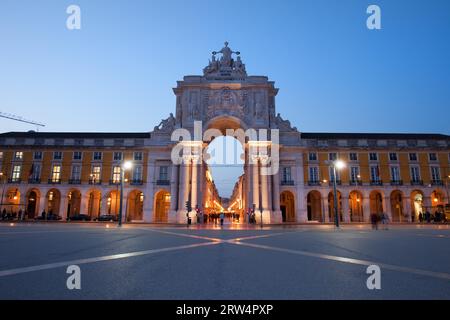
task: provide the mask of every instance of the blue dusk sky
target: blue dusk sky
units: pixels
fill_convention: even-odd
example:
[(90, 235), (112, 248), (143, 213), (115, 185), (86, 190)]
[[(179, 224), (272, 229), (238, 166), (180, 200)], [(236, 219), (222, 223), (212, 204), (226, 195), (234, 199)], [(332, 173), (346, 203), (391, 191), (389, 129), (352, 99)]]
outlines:
[[(301, 1), (228, 0), (224, 1), (193, 0), (189, 1), (59, 0), (46, 1), (0, 0), (0, 111), (17, 114), (46, 124), (45, 131), (93, 131), (148, 132), (171, 112), (175, 112), (175, 98), (172, 89), (184, 75), (200, 74), (214, 50), (220, 50), (227, 39), (231, 48), (240, 51), (249, 75), (267, 75), (280, 89), (277, 99), (277, 111), (301, 131), (310, 132), (430, 132), (450, 134), (450, 1), (315, 0)], [(382, 30), (368, 30), (366, 26), (367, 8), (371, 3), (381, 7)], [(67, 6), (75, 4), (81, 7), (81, 30), (66, 29)], [(0, 118), (0, 132), (30, 130), (36, 127)]]

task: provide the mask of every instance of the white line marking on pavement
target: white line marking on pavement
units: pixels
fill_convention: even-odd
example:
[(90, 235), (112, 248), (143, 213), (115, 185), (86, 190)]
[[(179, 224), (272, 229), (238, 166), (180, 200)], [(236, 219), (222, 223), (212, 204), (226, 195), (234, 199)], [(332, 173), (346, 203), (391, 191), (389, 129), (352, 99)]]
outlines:
[(446, 273), (436, 272), (431, 271), (412, 268), (405, 267), (370, 261), (336, 256), (329, 255), (305, 251), (299, 250), (286, 249), (282, 248), (248, 243), (238, 242), (228, 242), (233, 244), (238, 245), (262, 249), (287, 253), (298, 255), (313, 257), (328, 260), (344, 263), (360, 265), (368, 266), (371, 265), (377, 265), (383, 268), (388, 270), (409, 273), (443, 279), (450, 280), (450, 274)]
[(0, 271), (0, 277), (8, 276), (13, 275), (31, 272), (51, 269), (68, 266), (69, 265), (77, 265), (93, 263), (105, 261), (115, 260), (127, 258), (132, 257), (141, 256), (164, 252), (174, 251), (193, 248), (214, 245), (221, 242), (206, 242), (208, 243), (203, 243), (187, 245), (172, 247), (157, 249), (153, 249), (149, 250), (126, 253), (104, 256), (89, 258), (53, 263), (40, 265), (20, 268), (13, 269)]

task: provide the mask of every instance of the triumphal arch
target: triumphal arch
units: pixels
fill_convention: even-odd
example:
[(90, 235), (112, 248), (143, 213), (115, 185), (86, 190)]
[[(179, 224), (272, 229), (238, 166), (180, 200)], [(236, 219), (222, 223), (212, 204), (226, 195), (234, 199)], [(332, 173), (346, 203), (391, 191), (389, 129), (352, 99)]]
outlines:
[[(208, 64), (203, 70), (203, 75), (195, 75), (185, 76), (173, 90), (176, 97), (176, 112), (155, 127), (150, 140), (149, 168), (158, 168), (157, 163), (166, 162), (170, 169), (170, 180), (163, 185), (156, 183), (151, 191), (156, 200), (161, 192), (170, 197), (170, 206), (156, 201), (147, 205), (149, 215), (165, 216), (161, 211), (167, 211), (167, 222), (185, 223), (189, 215), (195, 223), (197, 214), (229, 210), (241, 215), (244, 221), (253, 212), (257, 222), (270, 223), (280, 223), (284, 220), (301, 221), (298, 201), (292, 201), (292, 208), (280, 205), (280, 161), (292, 162), (297, 169), (297, 181), (303, 181), (302, 153), (299, 148), (300, 133), (277, 113), (275, 101), (278, 90), (273, 82), (265, 76), (251, 76), (247, 74), (246, 67), (241, 59), (240, 52), (232, 50), (225, 41), (224, 47), (218, 51), (213, 51)], [(206, 163), (208, 155), (205, 151), (211, 140), (222, 135), (234, 136), (242, 145), (244, 152), (240, 156), (244, 161), (244, 173), (237, 182), (231, 198), (226, 208), (221, 201)], [(302, 190), (291, 186), (291, 198), (303, 199)], [(157, 221), (156, 217), (146, 217), (150, 220)], [(280, 208), (290, 211), (282, 213)]]

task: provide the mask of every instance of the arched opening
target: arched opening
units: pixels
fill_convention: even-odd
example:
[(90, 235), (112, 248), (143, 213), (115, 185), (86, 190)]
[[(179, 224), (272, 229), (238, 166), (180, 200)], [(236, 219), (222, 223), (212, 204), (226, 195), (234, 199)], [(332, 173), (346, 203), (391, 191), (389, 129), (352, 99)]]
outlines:
[(379, 214), (383, 213), (383, 196), (381, 192), (377, 191), (372, 191), (370, 194), (369, 199), (370, 197), (370, 213), (373, 214)]
[(20, 191), (16, 188), (9, 188), (5, 194), (5, 199), (1, 199), (5, 202), (2, 205), (2, 211), (7, 214), (14, 218), (17, 217), (20, 212), (24, 210), (21, 205), (21, 195)]
[(143, 210), (144, 198), (144, 194), (142, 191), (138, 190), (134, 190), (129, 193), (128, 197), (127, 210), (127, 221), (139, 221), (143, 220)]
[(391, 207), (392, 221), (395, 222), (405, 222), (406, 218), (404, 213), (403, 194), (402, 192), (398, 190), (393, 190), (390, 196)]
[(357, 191), (353, 191), (349, 193), (350, 221), (353, 222), (363, 222), (364, 217), (363, 212), (363, 196), (361, 192)]
[[(205, 183), (205, 189), (203, 201), (205, 210), (204, 213), (208, 215), (203, 220), (212, 222), (221, 212), (225, 212), (225, 223), (242, 222), (246, 220), (244, 216), (245, 211), (244, 204), (244, 161), (245, 151), (243, 146), (240, 141), (233, 136), (226, 136), (226, 129), (232, 129), (234, 130), (239, 128), (239, 123), (232, 118), (221, 117), (210, 123), (210, 127), (215, 129), (207, 134), (207, 139), (212, 139), (205, 151), (205, 163), (206, 167), (204, 179)], [(259, 203), (254, 206), (259, 209)]]
[(26, 199), (26, 209), (27, 217), (28, 219), (32, 219), (36, 218), (39, 214), (38, 209), (39, 211), (40, 192), (36, 189), (32, 189), (28, 191)]
[(79, 215), (81, 210), (81, 192), (76, 189), (72, 189), (67, 195), (67, 206), (66, 210), (67, 216), (69, 218), (73, 216)]
[(50, 215), (59, 216), (60, 214), (61, 192), (57, 189), (53, 189), (49, 190), (46, 196), (46, 211), (48, 215)]
[(289, 191), (283, 191), (280, 196), (280, 208), (282, 215), (282, 221), (285, 222), (296, 222), (295, 206), (295, 202), (294, 195)]
[(120, 191), (116, 190), (115, 190), (108, 192), (106, 196), (107, 214), (114, 215), (118, 215), (119, 213), (120, 199)]
[(322, 201), (320, 192), (319, 192), (315, 190), (314, 191), (310, 191), (307, 196), (307, 209), (308, 221), (316, 221), (323, 222), (322, 210), (322, 206), (321, 201)]
[(99, 217), (101, 213), (101, 192), (97, 190), (93, 190), (88, 193), (88, 203), (87, 214), (92, 218)]
[(431, 194), (431, 205), (432, 203), (431, 213), (436, 216), (436, 212), (443, 213), (446, 211), (444, 210), (445, 206), (445, 197), (444, 193), (440, 190), (436, 189)]
[[(335, 221), (335, 211), (334, 196), (333, 192), (330, 192), (328, 196), (328, 197), (329, 217), (330, 221)], [(343, 217), (342, 206), (342, 199), (341, 192), (339, 191), (337, 191), (338, 199), (337, 204), (338, 202), (338, 206), (337, 207), (340, 221), (342, 221)]]
[(418, 190), (414, 190), (411, 194), (411, 211), (412, 220), (415, 221), (419, 221), (419, 215), (423, 214), (425, 213), (424, 206), (424, 195), (422, 191)]
[(155, 197), (154, 212), (154, 221), (157, 223), (167, 223), (168, 221), (168, 214), (170, 209), (170, 205), (171, 197), (170, 193), (164, 190), (162, 190), (157, 193)]

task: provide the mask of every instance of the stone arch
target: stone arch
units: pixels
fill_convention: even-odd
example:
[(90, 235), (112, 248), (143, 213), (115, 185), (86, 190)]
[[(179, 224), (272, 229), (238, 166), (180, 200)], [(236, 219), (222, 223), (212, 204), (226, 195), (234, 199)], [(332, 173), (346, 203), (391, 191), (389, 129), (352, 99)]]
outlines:
[(106, 208), (106, 213), (109, 214), (113, 215), (117, 215), (119, 214), (120, 206), (120, 192), (117, 188), (117, 190), (112, 190), (108, 192), (105, 194)]
[(46, 202), (45, 211), (48, 213), (46, 214), (60, 215), (61, 197), (61, 193), (58, 189), (54, 188), (52, 188), (47, 192), (46, 197)]
[(164, 189), (160, 189), (155, 195), (154, 204), (154, 222), (159, 223), (167, 223), (168, 221), (168, 214), (170, 209), (171, 193)]
[[(328, 200), (329, 216), (330, 221), (335, 221), (334, 197), (334, 193), (333, 192), (329, 192), (328, 196)], [(338, 208), (337, 206), (340, 221), (342, 221), (343, 217), (342, 202), (342, 195), (340, 191), (338, 190), (337, 189), (338, 201)]]
[(5, 192), (2, 205), (2, 211), (7, 210), (5, 211), (9, 214), (17, 215), (20, 210), (24, 210), (25, 209), (21, 207), (21, 193), (19, 189), (17, 188), (10, 188)]
[(286, 190), (281, 193), (280, 198), (280, 207), (282, 214), (282, 218), (283, 222), (295, 222), (296, 220), (295, 205), (295, 199), (294, 194), (290, 191)]
[(424, 214), (425, 212), (424, 203), (425, 205), (424, 192), (421, 190), (413, 190), (411, 193), (410, 197), (411, 201), (411, 214), (413, 221), (418, 221), (419, 219), (419, 214)]
[(67, 217), (69, 218), (73, 216), (78, 215), (81, 213), (81, 201), (82, 197), (81, 192), (77, 189), (71, 189), (67, 194), (67, 205), (66, 209)]
[(370, 201), (370, 213), (373, 214), (379, 214), (383, 213), (384, 209), (384, 202), (383, 195), (382, 191), (374, 190), (370, 193), (369, 197)]
[(99, 217), (101, 213), (102, 199), (101, 195), (101, 191), (100, 191), (96, 189), (91, 189), (86, 193), (87, 201), (87, 206), (86, 211), (88, 215), (92, 218)]
[(442, 190), (438, 189), (434, 189), (431, 194), (431, 213), (434, 214), (438, 211), (440, 212), (444, 212), (445, 204), (445, 194)]
[(361, 192), (357, 190), (354, 190), (350, 192), (349, 197), (350, 222), (362, 222), (364, 221), (363, 202), (364, 197), (363, 196), (362, 192)]
[(404, 222), (408, 220), (405, 216), (404, 207), (404, 193), (399, 190), (393, 190), (390, 195), (391, 208), (391, 213), (392, 221), (395, 222)]
[(26, 198), (25, 209), (27, 214), (27, 218), (29, 219), (33, 219), (39, 216), (39, 210), (41, 193), (39, 189), (35, 188), (33, 188), (27, 191)]
[(140, 190), (131, 190), (128, 195), (127, 210), (126, 217), (127, 221), (143, 220), (143, 215), (144, 193)]
[(319, 191), (315, 190), (311, 191), (307, 194), (307, 211), (308, 221), (316, 221), (323, 222), (322, 205), (322, 197)]

